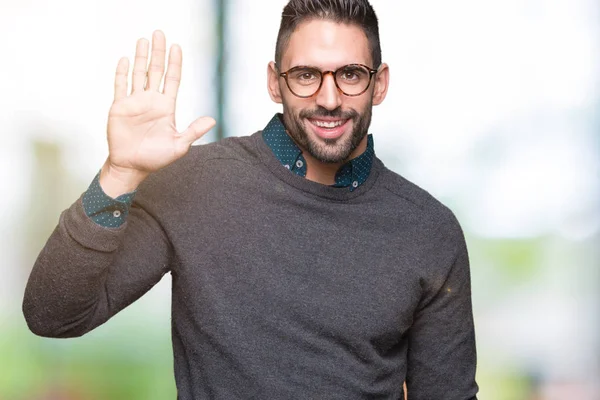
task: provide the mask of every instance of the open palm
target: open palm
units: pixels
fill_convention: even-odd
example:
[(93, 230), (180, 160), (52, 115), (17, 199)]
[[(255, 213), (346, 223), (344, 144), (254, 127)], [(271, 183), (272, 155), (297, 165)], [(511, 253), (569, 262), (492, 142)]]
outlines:
[[(149, 44), (146, 39), (140, 39), (137, 44), (132, 77), (132, 92), (127, 94), (129, 66), (128, 58), (122, 58), (118, 64), (115, 79), (115, 90), (114, 101), (109, 113), (107, 132), (108, 136), (110, 168), (122, 171), (130, 171), (148, 174), (171, 163), (185, 154), (193, 142), (199, 138), (213, 127), (215, 122), (212, 118), (206, 117), (197, 119), (184, 132), (178, 133), (175, 123), (175, 111), (177, 94), (181, 77), (182, 53), (179, 46), (173, 45), (169, 52), (168, 63), (165, 75), (165, 60), (166, 50), (164, 33), (158, 31), (154, 31), (150, 63), (148, 65), (148, 50)], [(164, 76), (164, 83), (162, 93), (159, 89)]]

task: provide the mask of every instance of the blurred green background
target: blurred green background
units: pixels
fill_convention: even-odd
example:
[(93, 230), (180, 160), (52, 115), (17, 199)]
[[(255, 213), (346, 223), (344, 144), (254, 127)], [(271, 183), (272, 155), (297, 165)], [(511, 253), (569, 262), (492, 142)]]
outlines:
[[(374, 110), (372, 129), (377, 154), (387, 166), (431, 192), (456, 213), (465, 230), (471, 261), (479, 366), (480, 400), (600, 400), (600, 4), (587, 0), (564, 2), (549, 0), (473, 0), (416, 2), (372, 0), (380, 19), (383, 57), (391, 69), (391, 85), (387, 100)], [(200, 115), (215, 115), (220, 125), (201, 142), (224, 136), (246, 135), (262, 128), (280, 107), (271, 103), (266, 90), (266, 66), (273, 56), (279, 17), (286, 0), (254, 2), (248, 0), (212, 1), (173, 0), (169, 3), (135, 0), (124, 3), (113, 0), (84, 2), (0, 1), (0, 46), (6, 57), (0, 67), (5, 78), (0, 84), (0, 124), (4, 138), (0, 151), (0, 172), (2, 180), (0, 250), (4, 256), (0, 281), (0, 400), (43, 399), (87, 400), (114, 399), (172, 399), (176, 397), (170, 336), (170, 276), (166, 277), (143, 298), (83, 338), (65, 340), (38, 338), (28, 331), (20, 310), (26, 279), (38, 253), (57, 222), (59, 214), (83, 192), (106, 158), (105, 124), (112, 97), (112, 79), (117, 60), (125, 55), (132, 57), (136, 39), (162, 28), (170, 43), (180, 43), (184, 52), (184, 72), (176, 117), (181, 128)]]

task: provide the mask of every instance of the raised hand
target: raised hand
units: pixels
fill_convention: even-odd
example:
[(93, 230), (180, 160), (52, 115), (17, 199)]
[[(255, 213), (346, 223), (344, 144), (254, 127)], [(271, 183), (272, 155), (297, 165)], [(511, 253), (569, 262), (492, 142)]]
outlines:
[[(165, 72), (166, 41), (162, 31), (155, 31), (153, 35), (150, 63), (148, 64), (149, 42), (145, 39), (140, 39), (137, 43), (132, 76), (132, 92), (127, 95), (129, 68), (128, 58), (122, 58), (118, 64), (115, 78), (114, 101), (109, 113), (107, 130), (109, 150), (109, 156), (101, 172), (100, 183), (104, 191), (112, 197), (134, 190), (147, 175), (171, 163), (186, 154), (192, 143), (203, 135), (215, 125), (214, 119), (207, 117), (198, 118), (187, 129), (180, 133), (176, 130), (175, 119), (176, 100), (181, 77), (182, 53), (179, 45), (173, 45), (169, 51), (168, 64)], [(164, 75), (164, 84), (161, 93), (160, 88)]]

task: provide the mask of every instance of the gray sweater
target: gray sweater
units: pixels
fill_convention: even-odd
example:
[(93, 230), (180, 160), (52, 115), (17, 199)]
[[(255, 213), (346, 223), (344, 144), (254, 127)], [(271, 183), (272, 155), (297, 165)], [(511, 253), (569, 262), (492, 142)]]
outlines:
[(322, 185), (292, 174), (280, 164), (258, 133), (247, 137), (226, 139), (219, 143), (195, 147), (184, 158), (151, 176), (140, 186), (126, 223), (118, 229), (102, 228), (85, 215), (80, 199), (62, 214), (58, 225), (39, 255), (26, 288), (23, 309), (29, 328), (38, 335), (52, 337), (77, 337), (97, 327), (145, 293), (167, 273), (172, 274), (172, 338), (178, 399), (401, 399), (402, 383), (406, 380), (410, 400), (463, 400), (476, 398), (475, 368), (476, 360), (468, 259), (463, 233), (453, 214), (426, 192), (389, 170), (376, 157), (368, 180), (355, 191)]

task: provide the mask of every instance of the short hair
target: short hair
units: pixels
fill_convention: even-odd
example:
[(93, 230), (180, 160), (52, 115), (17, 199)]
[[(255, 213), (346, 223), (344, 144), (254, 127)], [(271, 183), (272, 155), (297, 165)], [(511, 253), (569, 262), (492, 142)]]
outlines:
[(374, 68), (378, 68), (381, 63), (381, 48), (379, 36), (378, 19), (373, 8), (368, 0), (290, 0), (283, 10), (276, 44), (275, 61), (277, 65), (281, 64), (283, 53), (289, 43), (292, 34), (301, 23), (314, 19), (332, 20), (333, 22), (359, 26), (364, 32), (368, 41)]

